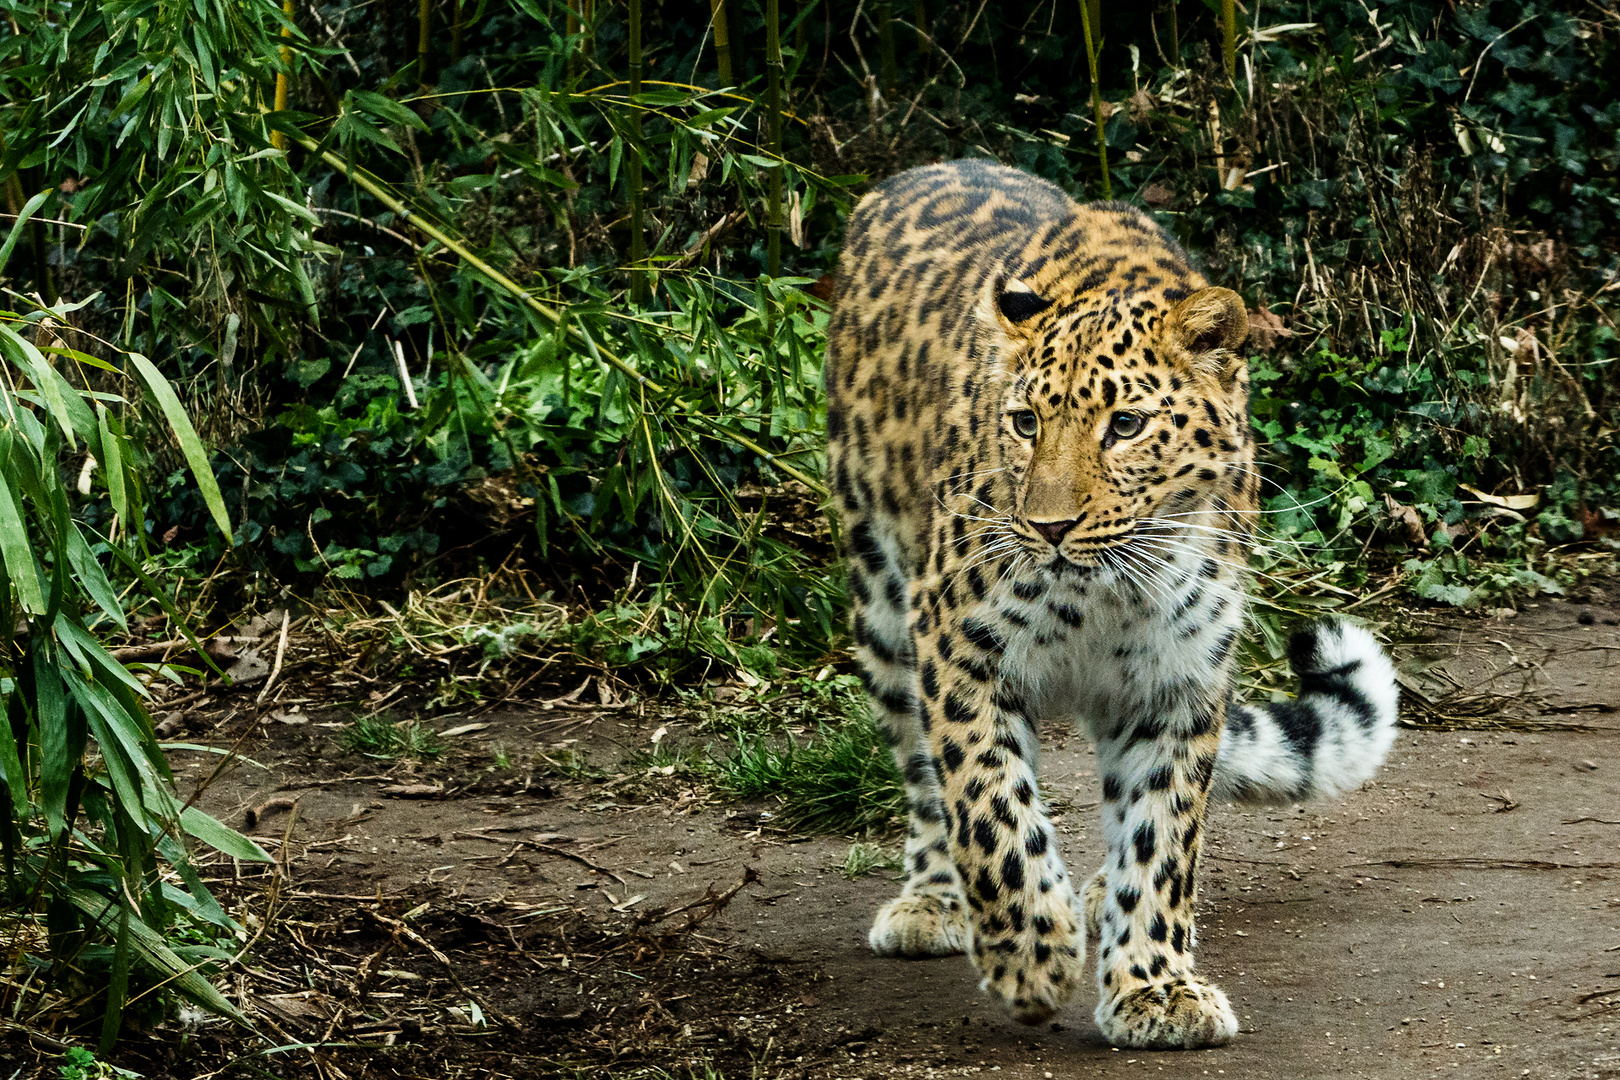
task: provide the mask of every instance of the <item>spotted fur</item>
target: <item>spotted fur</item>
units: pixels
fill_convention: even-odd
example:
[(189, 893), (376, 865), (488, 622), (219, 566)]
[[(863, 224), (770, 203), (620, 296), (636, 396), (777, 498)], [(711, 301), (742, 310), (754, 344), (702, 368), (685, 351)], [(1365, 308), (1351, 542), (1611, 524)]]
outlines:
[[(1237, 294), (1207, 285), (1178, 246), (1144, 214), (1119, 203), (1079, 206), (1053, 185), (987, 162), (965, 161), (910, 170), (869, 193), (852, 216), (839, 268), (827, 359), (829, 470), (847, 539), (856, 651), (875, 710), (905, 777), (911, 811), (904, 890), (878, 913), (869, 940), (878, 954), (915, 956), (969, 951), (987, 987), (1027, 1023), (1049, 1018), (1081, 982), (1088, 921), (1098, 942), (1099, 1028), (1116, 1046), (1175, 1048), (1224, 1044), (1237, 1028), (1225, 995), (1193, 972), (1195, 873), (1209, 794), (1266, 801), (1343, 790), (1373, 772), (1391, 741), (1395, 688), (1387, 660), (1365, 632), (1333, 622), (1302, 633), (1294, 652), (1305, 693), (1287, 706), (1229, 706), (1234, 648), (1244, 617), (1249, 528), (1258, 502), (1242, 345), (1248, 324)], [(1036, 786), (1036, 722), (1077, 721), (1095, 738), (1103, 779), (1102, 819), (1110, 854), (1079, 900)]]

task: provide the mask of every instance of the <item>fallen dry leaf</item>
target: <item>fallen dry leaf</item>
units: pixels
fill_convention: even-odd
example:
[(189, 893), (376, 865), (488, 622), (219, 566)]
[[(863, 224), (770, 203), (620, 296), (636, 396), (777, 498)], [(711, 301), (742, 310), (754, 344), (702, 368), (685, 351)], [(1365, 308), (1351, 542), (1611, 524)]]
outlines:
[(309, 1019), (328, 1020), (333, 1013), (324, 996), (312, 991), (293, 993), (265, 995), (254, 995), (252, 999), (255, 1006), (282, 1020), (292, 1022)]
[(1414, 507), (1400, 504), (1391, 495), (1385, 494), (1385, 506), (1391, 520), (1399, 529), (1404, 531), (1404, 537), (1410, 546), (1426, 548), (1428, 543), (1423, 521)]
[(1154, 182), (1147, 185), (1140, 190), (1139, 195), (1145, 205), (1153, 209), (1163, 209), (1172, 206), (1176, 200), (1176, 193), (1170, 185), (1160, 182)]
[(1160, 104), (1159, 99), (1147, 89), (1141, 89), (1128, 99), (1127, 106), (1132, 123), (1140, 125), (1147, 121)]
[(1490, 505), (1518, 511), (1526, 510), (1535, 507), (1540, 501), (1540, 493), (1520, 494), (1502, 496), (1489, 494), (1466, 483), (1459, 483), (1458, 487), (1472, 495), (1479, 501)]
[(1249, 331), (1249, 343), (1260, 350), (1268, 350), (1274, 347), (1278, 341), (1293, 337), (1293, 332), (1280, 317), (1264, 306), (1248, 312)]

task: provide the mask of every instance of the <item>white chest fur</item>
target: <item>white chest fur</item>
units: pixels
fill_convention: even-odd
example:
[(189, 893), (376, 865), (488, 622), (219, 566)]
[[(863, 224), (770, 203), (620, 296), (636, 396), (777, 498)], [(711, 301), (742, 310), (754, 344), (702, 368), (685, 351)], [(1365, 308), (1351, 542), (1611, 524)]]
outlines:
[[(1170, 695), (1183, 700), (1220, 687), (1228, 677), (1227, 660), (1244, 617), (1243, 577), (1228, 561), (1194, 549), (1184, 549), (1155, 560), (1150, 568), (1123, 567), (1101, 568), (1085, 576), (1042, 571), (1003, 581), (986, 601), (1008, 632), (1008, 647), (1001, 664), (1001, 675), (1023, 694), (1037, 716), (1048, 722), (1066, 719), (1087, 725), (1094, 737), (1105, 734), (1123, 718), (1154, 714)], [(1045, 587), (1034, 596), (1036, 582)]]

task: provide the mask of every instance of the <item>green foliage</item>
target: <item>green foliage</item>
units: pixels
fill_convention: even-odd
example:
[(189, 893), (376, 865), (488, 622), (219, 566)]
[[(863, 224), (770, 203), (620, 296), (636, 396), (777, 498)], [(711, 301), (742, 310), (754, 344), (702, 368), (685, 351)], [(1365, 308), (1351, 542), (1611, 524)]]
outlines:
[(552, 645), (566, 645), (578, 656), (600, 663), (611, 670), (636, 664), (666, 682), (716, 661), (770, 679), (778, 674), (778, 655), (769, 647), (735, 640), (724, 619), (691, 611), (691, 596), (673, 588), (660, 588), (645, 602), (614, 604), (594, 611), (545, 635)]
[(53, 975), (95, 971), (103, 992), (102, 1050), (110, 1048), (132, 987), (164, 984), (200, 1005), (245, 1024), (242, 1014), (203, 975), (227, 955), (206, 947), (177, 948), (165, 937), (189, 922), (206, 923), (227, 934), (238, 930), (204, 886), (187, 847), (193, 837), (242, 859), (267, 860), (259, 847), (175, 796), (170, 769), (146, 711), (147, 687), (103, 648), (96, 631), (126, 628), (125, 612), (102, 561), (112, 562), (183, 624), (141, 565), (142, 540), (114, 540), (76, 519), (61, 463), (67, 455), (88, 456), (85, 477), (98, 479), (125, 533), (143, 518), (143, 492), (135, 448), (114, 411), (120, 397), (81, 390), (55, 364), (83, 380), (87, 367), (141, 386), (160, 404), (210, 506), (220, 499), (195, 432), (160, 375), (138, 354), (127, 356), (131, 374), (83, 353), (35, 344), (47, 319), (68, 322), (69, 304), (27, 313), (0, 312), (0, 539), (0, 699), (7, 715), (0, 725), (0, 780), (4, 787), (0, 847), (5, 903), (46, 921)]
[[(337, 0), (317, 8), (330, 41), (291, 38), (295, 109), (266, 115), (259, 108), (280, 65), (278, 7), (259, 0), (242, 9), (115, 3), (80, 19), (15, 5), (0, 165), (50, 193), (41, 210), (86, 227), (78, 247), (56, 246), (64, 288), (110, 287), (85, 310), (109, 336), (141, 342), (226, 443), (214, 464), (242, 545), (237, 565), (292, 583), (379, 591), (484, 560), (526, 537), (539, 558), (607, 569), (582, 589), (600, 605), (633, 567), (672, 598), (680, 629), (658, 626), (612, 659), (660, 663), (685, 640), (729, 643), (706, 651), (736, 661), (737, 624), (774, 625), (777, 645), (807, 657), (826, 647), (843, 597), (815, 568), (828, 551), (771, 528), (770, 510), (737, 494), (755, 487), (781, 504), (785, 480), (819, 476), (821, 309), (798, 286), (831, 267), (849, 184), (937, 156), (990, 152), (1092, 197), (1109, 189), (1150, 204), (1223, 283), (1289, 316), (1294, 334), (1259, 372), (1256, 416), (1273, 449), (1275, 532), (1338, 563), (1382, 529), (1384, 494), (1447, 526), (1478, 514), (1456, 487), (1529, 489), (1568, 469), (1577, 494), (1541, 511), (1533, 536), (1566, 543), (1616, 471), (1602, 435), (1614, 334), (1592, 299), (1616, 270), (1614, 28), (1607, 9), (1495, 0), (1455, 11), (1430, 0), (1373, 12), (1348, 0), (1266, 5), (1265, 26), (1237, 28), (1245, 75), (1229, 83), (1214, 50), (1224, 31), (1210, 11), (1183, 10), (1177, 40), (1150, 10), (1108, 9), (1089, 49), (1080, 19), (1030, 34), (1018, 12), (935, 13), (935, 47), (884, 59), (907, 109), (827, 72), (864, 63), (858, 41), (804, 18), (784, 38), (782, 84), (791, 109), (782, 160), (762, 151), (760, 103), (713, 87), (702, 7), (649, 12), (644, 92), (627, 95), (624, 11), (598, 12), (583, 55), (543, 8), (485, 4), (456, 29), (427, 86), (402, 32), (373, 6)], [(182, 473), (169, 474), (153, 524), (211, 566), (226, 547)], [(627, 302), (629, 160), (644, 164), (648, 302)], [(768, 247), (761, 205), (776, 181), (795, 212), (784, 278), (760, 278)], [(763, 52), (740, 46), (763, 28), (764, 5), (737, 3), (737, 78), (749, 89), (766, 74)], [(1531, 333), (1536, 367), (1507, 390), (1502, 340)], [(1515, 557), (1496, 521), (1491, 559)], [(1564, 425), (1516, 420), (1585, 412)], [(478, 498), (495, 484), (502, 510)]]
[[(1174, 225), (1192, 250), (1211, 252), (1218, 280), (1291, 314), (1293, 337), (1254, 365), (1256, 426), (1270, 445), (1266, 525), (1310, 562), (1355, 566), (1372, 542), (1411, 543), (1410, 513), (1422, 521), (1434, 557), (1407, 562), (1412, 592), (1432, 601), (1471, 603), (1509, 588), (1541, 589), (1540, 548), (1581, 538), (1581, 511), (1617, 499), (1615, 445), (1603, 430), (1614, 388), (1615, 333), (1604, 293), (1620, 265), (1612, 239), (1620, 230), (1620, 111), (1612, 108), (1616, 52), (1612, 10), (1496, 0), (1453, 11), (1429, 2), (1388, 7), (1267, 5), (1267, 20), (1315, 24), (1255, 44), (1256, 77), (1221, 104), (1225, 139), (1177, 138), (1161, 162), (1179, 196)], [(1262, 173), (1214, 191), (1189, 174), (1187, 154), (1203, 146)], [(1181, 115), (1173, 108), (1139, 118), (1134, 138), (1165, 146)], [(1498, 509), (1476, 493), (1535, 491), (1544, 493), (1540, 514)]]
[(141, 1074), (100, 1061), (92, 1051), (78, 1047), (71, 1047), (63, 1053), (64, 1063), (56, 1067), (60, 1080), (127, 1080), (138, 1080)]
[[(217, 355), (221, 385), (239, 376), (229, 354), (236, 348), (286, 342), (292, 321), (315, 313), (314, 288), (304, 258), (333, 251), (310, 238), (317, 219), (305, 208), (289, 161), (271, 148), (262, 95), (279, 69), (280, 6), (269, 0), (227, 5), (174, 0), (121, 0), (82, 10), (63, 3), (28, 4), (5, 0), (0, 5), (12, 30), (0, 50), (0, 177), (20, 176), (28, 189), (58, 192), (45, 209), (69, 209), (74, 220), (89, 226), (79, 251), (61, 248), (63, 285), (125, 279), (96, 310), (132, 341), (144, 328), (151, 353), (169, 360), (181, 354), (194, 364)], [(48, 297), (54, 289), (40, 260), (35, 285)]]
[(1410, 576), (1409, 589), (1419, 597), (1457, 607), (1471, 607), (1494, 598), (1505, 598), (1517, 593), (1535, 596), (1543, 594), (1561, 596), (1566, 590), (1556, 580), (1527, 567), (1486, 563), (1476, 564), (1458, 552), (1445, 551), (1427, 560), (1413, 559), (1406, 561), (1404, 568)]

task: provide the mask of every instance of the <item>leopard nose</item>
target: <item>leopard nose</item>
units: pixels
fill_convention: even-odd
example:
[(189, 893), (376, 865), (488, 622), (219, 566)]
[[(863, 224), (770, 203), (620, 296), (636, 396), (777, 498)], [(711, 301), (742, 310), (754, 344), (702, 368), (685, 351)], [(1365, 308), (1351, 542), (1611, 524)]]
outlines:
[(1065, 534), (1077, 524), (1078, 518), (1060, 521), (1030, 521), (1030, 525), (1039, 533), (1055, 546), (1059, 545)]

